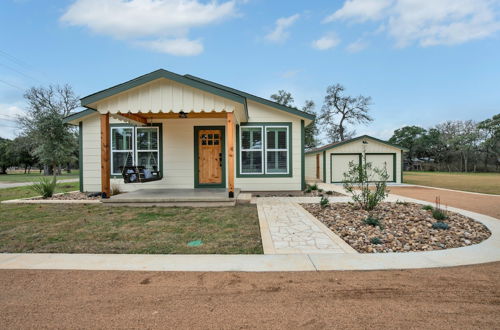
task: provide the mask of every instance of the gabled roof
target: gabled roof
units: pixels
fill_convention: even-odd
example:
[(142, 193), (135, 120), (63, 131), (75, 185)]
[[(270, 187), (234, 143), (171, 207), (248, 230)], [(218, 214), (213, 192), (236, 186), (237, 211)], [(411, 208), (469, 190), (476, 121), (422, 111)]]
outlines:
[(201, 82), (233, 93), (240, 95), (255, 102), (279, 109), (286, 112), (303, 117), (310, 120), (315, 120), (315, 115), (302, 111), (296, 108), (285, 106), (280, 104), (248, 93), (226, 86), (210, 81), (194, 76), (188, 74), (184, 76), (195, 81)]
[(81, 98), (81, 104), (83, 107), (92, 108), (92, 104), (101, 100), (133, 88), (160, 78), (164, 78), (168, 79), (226, 98), (244, 105), (246, 116), (248, 117), (247, 100), (248, 99), (288, 113), (302, 117), (309, 120), (314, 120), (315, 116), (295, 108), (288, 107), (272, 101), (244, 92), (197, 77), (190, 75), (181, 75), (162, 69), (160, 69), (131, 80)]
[(364, 135), (350, 139), (336, 142), (312, 149), (305, 152), (307, 154), (317, 153), (323, 151), (324, 151), (335, 148), (348, 143), (354, 142), (361, 139), (371, 139), (377, 142), (396, 148), (400, 149), (404, 151), (408, 151), (409, 150), (405, 148), (388, 142), (383, 140), (378, 139), (368, 135)]
[(63, 123), (68, 123), (75, 120), (97, 113), (97, 111), (96, 110), (87, 108), (87, 109), (71, 114), (63, 118)]

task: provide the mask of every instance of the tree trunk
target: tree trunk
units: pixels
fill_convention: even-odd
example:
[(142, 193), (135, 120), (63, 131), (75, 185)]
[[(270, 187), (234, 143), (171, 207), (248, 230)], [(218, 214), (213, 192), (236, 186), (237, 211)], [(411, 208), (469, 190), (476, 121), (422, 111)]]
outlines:
[(71, 173), (71, 164), (69, 161), (66, 166), (66, 171), (67, 173)]
[(343, 116), (339, 123), (339, 132), (340, 140), (343, 141), (345, 140), (344, 135), (344, 128), (343, 126), (344, 118)]

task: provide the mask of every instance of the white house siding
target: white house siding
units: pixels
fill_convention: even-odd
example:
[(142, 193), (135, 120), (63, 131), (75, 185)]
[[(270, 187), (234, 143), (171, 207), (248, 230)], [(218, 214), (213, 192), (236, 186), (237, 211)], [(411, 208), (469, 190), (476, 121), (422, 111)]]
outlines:
[[(361, 139), (327, 150), (326, 151), (326, 182), (329, 183), (331, 182), (331, 175), (330, 171), (331, 167), (331, 154), (344, 153), (362, 153), (363, 149), (363, 145), (362, 141), (365, 140), (369, 142), (365, 146), (366, 153), (396, 153), (396, 182), (401, 183), (401, 149), (382, 143), (376, 141), (368, 138), (365, 139)], [(387, 171), (392, 170), (392, 163), (391, 166)], [(391, 174), (391, 180), (392, 178), (392, 172)]]
[[(245, 191), (258, 191), (301, 190), (301, 118), (290, 114), (252, 101), (248, 101), (249, 123), (256, 122), (262, 122), (269, 123), (276, 122), (282, 123), (287, 122), (291, 123), (292, 139), (292, 148), (291, 152), (292, 158), (292, 177), (260, 177), (254, 178), (237, 177), (237, 173), (235, 173), (235, 187)], [(235, 165), (235, 172), (237, 167)]]
[(306, 180), (323, 180), (323, 154), (321, 151), (319, 154), (319, 172), (320, 176), (318, 179), (316, 176), (316, 161), (317, 163), (316, 157), (317, 153), (311, 154), (306, 154), (305, 157), (305, 176)]
[[(112, 178), (111, 185), (118, 185), (121, 191), (129, 191), (147, 188), (159, 188), (163, 189), (176, 188), (194, 188), (194, 126), (225, 126), (227, 121), (223, 118), (216, 118), (212, 119), (175, 119), (157, 120), (153, 122), (162, 123), (163, 141), (163, 180), (137, 184), (124, 184), (122, 179)], [(299, 117), (249, 101), (248, 105), (249, 115), (249, 122), (290, 122), (292, 126), (292, 165), (293, 177), (238, 178), (236, 173), (237, 167), (235, 162), (235, 188), (247, 191), (301, 190), (301, 121)], [(87, 118), (83, 121), (83, 191), (101, 191), (100, 134), (100, 120), (98, 115), (94, 115)], [(124, 123), (110, 117), (110, 123)], [(226, 167), (226, 184), (227, 182), (227, 165)], [(227, 141), (226, 143), (226, 159), (227, 155)], [(237, 160), (235, 147), (235, 161)], [(235, 136), (235, 146), (237, 137)]]

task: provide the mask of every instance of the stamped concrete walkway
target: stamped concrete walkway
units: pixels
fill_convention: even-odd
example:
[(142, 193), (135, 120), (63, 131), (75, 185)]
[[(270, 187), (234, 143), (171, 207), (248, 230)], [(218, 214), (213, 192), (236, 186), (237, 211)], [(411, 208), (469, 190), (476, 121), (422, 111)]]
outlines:
[(258, 208), (259, 220), (264, 251), (265, 254), (325, 253), (358, 253), (356, 251), (335, 234), (308, 212), (290, 198), (259, 198), (256, 203)]

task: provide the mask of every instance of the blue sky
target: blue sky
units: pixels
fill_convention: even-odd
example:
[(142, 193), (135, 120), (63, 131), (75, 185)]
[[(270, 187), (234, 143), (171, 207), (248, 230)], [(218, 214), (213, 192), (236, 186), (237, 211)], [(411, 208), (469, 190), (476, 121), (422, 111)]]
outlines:
[(390, 137), (394, 129), (410, 124), (428, 127), (446, 120), (481, 120), (500, 112), (500, 0), (396, 0), (300, 1), (281, 1), (249, 0), (245, 1), (161, 0), (15, 0), (2, 0), (0, 6), (0, 136), (12, 138), (16, 135), (14, 116), (24, 110), (23, 91), (33, 85), (70, 84), (81, 97), (160, 68), (182, 74), (189, 73), (264, 97), (283, 88), (293, 93), (298, 107), (307, 99), (313, 99), (319, 112), (327, 86), (336, 83), (345, 85), (347, 92), (353, 95), (362, 94), (373, 98), (371, 113), (375, 120), (370, 125), (354, 127), (358, 134), (369, 134), (385, 139)]

